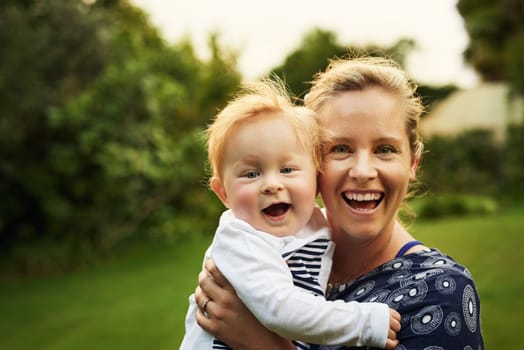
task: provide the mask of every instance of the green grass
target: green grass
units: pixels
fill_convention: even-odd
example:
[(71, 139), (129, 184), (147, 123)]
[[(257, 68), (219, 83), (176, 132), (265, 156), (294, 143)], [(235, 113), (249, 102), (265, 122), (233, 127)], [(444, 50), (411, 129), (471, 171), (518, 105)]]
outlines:
[(50, 349), (57, 350), (108, 349), (177, 349), (181, 340), (188, 295), (194, 290), (204, 250), (211, 239), (196, 238), (180, 245), (147, 244), (140, 249), (134, 249), (98, 266), (69, 275), (19, 282), (2, 282), (0, 290), (0, 349)]
[(416, 237), (427, 245), (437, 247), (463, 264), (471, 271), (477, 284), (481, 300), (481, 319), (486, 349), (521, 349), (520, 339), (518, 335), (524, 322), (524, 273), (522, 267), (521, 253), (524, 246), (524, 207), (520, 206), (505, 212), (483, 217), (449, 219), (440, 221), (426, 221), (417, 223), (412, 230)]
[[(187, 242), (168, 245), (148, 243), (141, 247), (128, 250), (105, 262), (73, 274), (21, 281), (0, 282), (0, 349), (51, 349), (55, 350), (110, 349), (177, 349), (183, 336), (188, 295), (194, 290), (202, 256), (212, 237), (195, 237)], [(437, 247), (468, 267), (475, 277), (481, 298), (482, 325), (487, 349), (521, 349), (519, 331), (524, 319), (524, 275), (521, 271), (520, 252), (524, 245), (523, 222), (524, 206), (486, 217), (458, 218), (435, 221), (418, 221), (410, 230), (427, 245)]]

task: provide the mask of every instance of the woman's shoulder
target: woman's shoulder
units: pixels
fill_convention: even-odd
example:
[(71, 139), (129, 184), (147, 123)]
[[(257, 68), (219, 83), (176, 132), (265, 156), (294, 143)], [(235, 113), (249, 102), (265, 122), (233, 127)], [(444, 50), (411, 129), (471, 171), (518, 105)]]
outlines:
[[(464, 266), (451, 257), (434, 248), (418, 251), (393, 260), (383, 265), (368, 277), (376, 281), (377, 287), (386, 287), (390, 290), (394, 290), (418, 296), (415, 300), (423, 299), (427, 302), (436, 303), (440, 300), (447, 300), (451, 298), (461, 299), (463, 294), (468, 292), (469, 288), (473, 290), (474, 294), (477, 294), (475, 283), (471, 272)], [(394, 304), (395, 296), (389, 300)], [(404, 299), (403, 304), (407, 304)]]
[(342, 286), (339, 290), (346, 300), (386, 302), (391, 305), (396, 303), (395, 300), (404, 305), (408, 303), (408, 299), (412, 301), (420, 301), (430, 294), (434, 294), (434, 299), (439, 297), (446, 299), (451, 295), (456, 293), (457, 288), (464, 288), (468, 285), (476, 289), (472, 275), (468, 269), (449, 256), (436, 249), (425, 249), (391, 260), (348, 285)]
[[(451, 257), (434, 248), (428, 248), (392, 260), (384, 264), (378, 269), (387, 272), (401, 271), (405, 270), (410, 274), (413, 281), (424, 279), (433, 279), (443, 275), (449, 275), (458, 278), (469, 280), (473, 279), (469, 270)], [(408, 283), (409, 279), (405, 279), (403, 283)]]

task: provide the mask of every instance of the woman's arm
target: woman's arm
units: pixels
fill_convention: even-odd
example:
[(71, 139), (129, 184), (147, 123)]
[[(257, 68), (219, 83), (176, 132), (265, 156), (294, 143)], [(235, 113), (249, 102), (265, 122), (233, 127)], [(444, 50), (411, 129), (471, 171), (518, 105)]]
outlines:
[(206, 306), (207, 318), (199, 307), (196, 318), (199, 325), (204, 329), (236, 350), (281, 349), (294, 349), (292, 343), (265, 328), (251, 313), (238, 298), (233, 288), (220, 272), (212, 260), (208, 260), (205, 264), (206, 269), (199, 274), (199, 285), (195, 292), (196, 301), (199, 306), (206, 300), (210, 299)]

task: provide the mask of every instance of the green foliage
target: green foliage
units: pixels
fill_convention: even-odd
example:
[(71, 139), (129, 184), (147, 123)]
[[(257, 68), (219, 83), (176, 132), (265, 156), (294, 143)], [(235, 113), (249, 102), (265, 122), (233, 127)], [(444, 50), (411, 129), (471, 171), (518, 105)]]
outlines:
[(507, 130), (507, 137), (504, 149), (502, 171), (503, 176), (501, 190), (509, 197), (515, 199), (524, 198), (524, 125), (510, 125)]
[[(0, 57), (0, 196), (8, 199), (0, 204), (0, 240), (2, 247), (9, 247), (16, 242), (30, 242), (35, 238), (46, 237), (46, 211), (56, 216), (65, 215), (69, 208), (54, 193), (53, 187), (64, 187), (53, 174), (53, 170), (43, 165), (50, 156), (57, 135), (47, 126), (47, 113), (50, 107), (60, 105), (90, 86), (103, 71), (108, 61), (109, 40), (103, 35), (104, 17), (94, 12), (86, 16), (87, 7), (77, 2), (59, 1), (37, 2), (24, 7), (11, 3), (5, 4), (0, 13), (0, 43), (7, 54)], [(75, 151), (70, 148), (63, 148), (62, 155)]]
[(472, 64), (486, 81), (509, 81), (514, 91), (520, 95), (524, 94), (524, 59), (522, 53), (524, 49), (524, 8), (521, 0), (498, 0), (494, 1), (482, 0), (460, 0), (457, 5), (458, 10), (464, 18), (466, 29), (470, 37), (470, 43), (464, 54), (467, 61)]
[(337, 57), (358, 56), (388, 56), (394, 59), (400, 64), (404, 63), (406, 55), (415, 47), (415, 43), (411, 40), (407, 39), (402, 39), (390, 47), (381, 47), (373, 45), (363, 46), (349, 46), (338, 43), (335, 33), (328, 31), (319, 29), (315, 29), (305, 35), (302, 41), (297, 48), (289, 54), (281, 65), (273, 69), (271, 73), (275, 74), (283, 78), (295, 96), (303, 97), (310, 87), (309, 83), (312, 79), (313, 75), (325, 69), (329, 63), (329, 59)]
[(451, 216), (465, 216), (491, 214), (495, 213), (498, 207), (495, 200), (486, 196), (481, 196), (458, 194), (442, 194), (434, 196), (428, 196), (416, 199), (411, 204), (419, 219), (433, 219)]
[(423, 156), (420, 177), (421, 182), (430, 194), (458, 193), (491, 196), (500, 201), (510, 201), (520, 200), (524, 195), (524, 125), (510, 125), (507, 129), (505, 142), (501, 144), (493, 140), (493, 132), (485, 130), (474, 130), (463, 133), (455, 137), (435, 136), (425, 142), (425, 151)]
[[(213, 54), (208, 62), (199, 61), (188, 41), (169, 47), (148, 23), (144, 14), (126, 1), (100, 1), (91, 6), (75, 1), (36, 2), (24, 9), (7, 5), (0, 25), (9, 24), (9, 30), (16, 31), (15, 40), (0, 27), (2, 47), (11, 53), (0, 58), (0, 147), (0, 196), (7, 199), (0, 203), (0, 240), (4, 251), (20, 260), (20, 269), (39, 264), (26, 262), (35, 257), (33, 246), (46, 247), (53, 243), (72, 248), (69, 253), (76, 257), (92, 250), (103, 252), (127, 236), (138, 233), (175, 238), (195, 232), (212, 232), (221, 207), (203, 183), (205, 176), (205, 152), (201, 138), (201, 131), (215, 112), (238, 86), (240, 79), (234, 55), (219, 48), (217, 36), (212, 36), (210, 43)], [(35, 60), (29, 53), (36, 48), (41, 60)]]
[(347, 53), (346, 48), (337, 43), (336, 35), (332, 32), (319, 29), (313, 29), (310, 33), (306, 34), (298, 48), (289, 54), (281, 65), (273, 69), (272, 73), (276, 74), (284, 79), (292, 92), (297, 96), (304, 96), (310, 87), (308, 83), (312, 78), (314, 74), (323, 70), (328, 64), (330, 57), (341, 56)]
[(499, 188), (501, 176), (501, 163), (502, 151), (500, 146), (493, 141), (493, 135), (491, 131), (483, 130), (472, 130), (455, 137), (435, 136), (425, 142), (425, 151), (422, 158), (421, 181), (431, 193), (460, 193), (483, 194), (495, 194)]

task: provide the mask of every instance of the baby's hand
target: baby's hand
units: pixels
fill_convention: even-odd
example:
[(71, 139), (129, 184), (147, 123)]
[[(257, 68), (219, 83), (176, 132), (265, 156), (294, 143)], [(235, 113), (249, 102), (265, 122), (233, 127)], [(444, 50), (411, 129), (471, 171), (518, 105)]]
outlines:
[(386, 343), (386, 349), (390, 349), (392, 350), (396, 348), (398, 346), (399, 342), (397, 338), (397, 332), (399, 332), (401, 328), (400, 322), (401, 318), (400, 314), (395, 310), (391, 309), (390, 310), (389, 326), (388, 337)]

